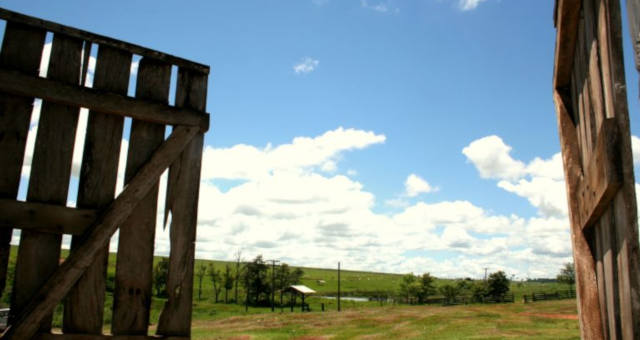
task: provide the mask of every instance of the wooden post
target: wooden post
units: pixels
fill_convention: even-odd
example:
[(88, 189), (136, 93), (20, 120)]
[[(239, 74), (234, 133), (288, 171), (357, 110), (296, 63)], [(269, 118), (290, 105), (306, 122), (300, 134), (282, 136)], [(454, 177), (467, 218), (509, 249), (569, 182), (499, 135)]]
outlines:
[[(0, 92), (0, 151), (0, 164), (2, 164), (2, 171), (0, 177), (0, 198), (15, 200), (17, 196), (24, 156), (26, 142), (33, 105), (33, 97), (12, 96)], [(44, 30), (30, 27), (19, 24), (8, 22), (5, 29), (0, 56), (0, 66), (4, 68), (11, 68), (30, 75), (37, 75), (46, 34)], [(0, 228), (0, 295), (4, 292), (10, 248), (10, 243), (12, 236), (12, 228)]]

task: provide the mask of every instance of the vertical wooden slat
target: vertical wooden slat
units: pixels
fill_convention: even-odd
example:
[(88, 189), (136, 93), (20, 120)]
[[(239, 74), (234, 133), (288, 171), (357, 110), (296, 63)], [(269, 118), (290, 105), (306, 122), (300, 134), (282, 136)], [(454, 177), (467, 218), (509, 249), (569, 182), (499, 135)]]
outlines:
[[(71, 165), (79, 108), (43, 101), (34, 152), (27, 196), (28, 201), (33, 202), (66, 205)], [(61, 235), (22, 230), (16, 266), (12, 311), (19, 312), (34, 294), (57, 268), (60, 255)], [(53, 40), (47, 78), (70, 84), (77, 84), (80, 76), (82, 40), (56, 35)], [(50, 330), (51, 316), (43, 321), (41, 330)]]
[[(33, 109), (33, 98), (21, 97), (0, 93), (0, 164), (2, 164), (2, 172), (0, 172), (0, 198), (16, 199), (19, 184), (31, 114)], [(37, 75), (46, 33), (46, 31), (8, 22), (6, 26), (0, 56), (0, 66), (15, 69), (28, 74)], [(0, 295), (4, 293), (12, 232), (12, 228), (0, 228)]]
[[(167, 289), (169, 297), (162, 311), (157, 330), (158, 335), (175, 336), (190, 336), (191, 321), (194, 259), (201, 161), (204, 138), (204, 132), (200, 132), (187, 147), (179, 159), (174, 162), (170, 168), (165, 212), (171, 213), (170, 237), (171, 248)], [(207, 75), (186, 71), (181, 68), (178, 73), (178, 83), (176, 95), (176, 107), (187, 107), (203, 111), (206, 105), (207, 83)]]
[(603, 214), (600, 220), (598, 236), (602, 243), (603, 247), (604, 286), (599, 289), (604, 291), (606, 304), (600, 308), (604, 308), (607, 317), (608, 333), (608, 339), (615, 340), (620, 339), (620, 323), (619, 306), (617, 281), (618, 275), (615, 264), (615, 237), (611, 237), (615, 227), (615, 220), (612, 220), (611, 208)]
[(614, 106), (615, 117), (622, 135), (620, 139), (620, 160), (623, 177), (623, 186), (614, 199), (612, 214), (615, 216), (616, 228), (611, 237), (616, 239), (616, 250), (617, 254), (616, 263), (619, 275), (618, 284), (620, 307), (621, 330), (623, 339), (640, 339), (640, 244), (638, 236), (638, 222), (633, 163), (626, 86), (623, 51), (621, 10), (619, 1), (607, 0), (609, 7), (608, 19), (609, 25), (608, 36)]
[(579, 223), (579, 201), (577, 197), (578, 184), (582, 174), (582, 168), (580, 160), (580, 153), (576, 128), (569, 115), (567, 108), (560, 95), (555, 91), (554, 98), (557, 114), (558, 128), (562, 152), (564, 173), (565, 173), (571, 231), (573, 253), (576, 275), (576, 288), (581, 334), (582, 339), (603, 339), (602, 324), (600, 314), (600, 308), (594, 260), (592, 256), (590, 247)]
[[(91, 111), (89, 115), (79, 183), (77, 206), (81, 208), (104, 208), (113, 201), (114, 196), (123, 126), (123, 117)], [(76, 332), (90, 334), (101, 334), (102, 330), (105, 289), (105, 280), (108, 249), (107, 245), (67, 296), (64, 313), (63, 332)], [(127, 94), (132, 53), (100, 45), (98, 52), (93, 88), (121, 94)], [(87, 235), (72, 237), (71, 254), (83, 242)]]
[[(120, 228), (117, 262), (112, 324), (112, 334), (117, 335), (146, 335), (149, 322), (149, 311), (152, 294), (152, 272), (158, 189), (157, 183), (150, 191), (147, 196), (138, 206), (135, 211)], [(131, 129), (125, 177), (125, 184), (129, 181), (163, 141), (165, 130), (165, 125), (149, 123), (133, 119)], [(142, 58), (139, 64), (136, 89), (136, 98), (154, 100), (167, 103), (171, 73), (171, 65), (146, 58)]]
[[(594, 228), (593, 232), (598, 234), (596, 235), (590, 235), (595, 245), (595, 251), (596, 267), (597, 287), (605, 287), (604, 260), (604, 246), (601, 238), (599, 234), (602, 229), (601, 223), (597, 222)], [(602, 323), (602, 330), (608, 330), (609, 328), (606, 308), (607, 304), (607, 298), (605, 293), (605, 289), (598, 289), (598, 293), (600, 305), (600, 312)], [(604, 332), (604, 339), (609, 339), (608, 332)]]
[(635, 62), (636, 68), (640, 73), (640, 0), (627, 0), (627, 10), (631, 39), (633, 46), (635, 54)]

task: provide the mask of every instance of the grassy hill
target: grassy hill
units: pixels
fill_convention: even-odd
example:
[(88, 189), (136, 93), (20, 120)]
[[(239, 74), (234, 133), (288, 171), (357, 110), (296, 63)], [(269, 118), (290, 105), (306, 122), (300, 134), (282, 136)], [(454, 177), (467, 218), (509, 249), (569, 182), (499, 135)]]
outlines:
[[(388, 292), (391, 296), (398, 291), (402, 275), (394, 274), (347, 270), (341, 270), (341, 290), (343, 296), (370, 296), (381, 291)], [(208, 320), (222, 318), (245, 313), (244, 306), (234, 304), (214, 303), (213, 287), (209, 277), (205, 275), (202, 282), (202, 299), (198, 301), (198, 290), (199, 282), (198, 277), (194, 277), (194, 320), (204, 319)], [(304, 272), (302, 283), (317, 291), (319, 296), (334, 295), (337, 291), (337, 270), (316, 268), (300, 267)], [(522, 301), (522, 295), (540, 291), (550, 292), (568, 288), (553, 282), (512, 282), (511, 291), (516, 295), (516, 301)], [(327, 310), (336, 310), (336, 301), (314, 297), (307, 300), (313, 310), (317, 311), (321, 309), (323, 303)], [(213, 264), (215, 268), (223, 272), (226, 265), (230, 265), (233, 273), (235, 273), (235, 263), (222, 261), (196, 260), (196, 266)], [(110, 253), (107, 280), (108, 289), (113, 289), (113, 279), (115, 275), (116, 254)], [(152, 303), (151, 322), (155, 323), (159, 316), (160, 311), (164, 303), (164, 299), (154, 297)], [(351, 301), (343, 301), (341, 306), (345, 309), (358, 309), (379, 305), (375, 302), (358, 303)], [(106, 292), (105, 324), (109, 324), (111, 318), (112, 292)], [(7, 281), (7, 289), (2, 298), (2, 307), (8, 306), (12, 279)], [(12, 247), (10, 261), (9, 272), (12, 273), (17, 254), (17, 247)], [(247, 313), (251, 314), (267, 312), (268, 308), (251, 307)], [(455, 281), (450, 279), (437, 279), (434, 285), (439, 286)], [(54, 325), (60, 325), (61, 319), (61, 306), (54, 319)], [(244, 293), (240, 284), (239, 296), (242, 304)], [(61, 257), (68, 257), (68, 251), (63, 249)], [(232, 300), (234, 293), (232, 289), (228, 294)], [(155, 264), (159, 261), (161, 257), (155, 257)], [(220, 299), (224, 299), (224, 290), (220, 295)]]

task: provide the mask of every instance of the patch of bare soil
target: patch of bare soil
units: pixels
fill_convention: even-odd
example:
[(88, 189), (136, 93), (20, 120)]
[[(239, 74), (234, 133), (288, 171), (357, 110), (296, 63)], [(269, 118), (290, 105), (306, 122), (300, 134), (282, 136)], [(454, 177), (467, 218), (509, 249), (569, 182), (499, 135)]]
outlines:
[(521, 315), (532, 316), (548, 318), (556, 319), (577, 320), (578, 316), (575, 314), (563, 314), (543, 313), (531, 313), (523, 312), (525, 313), (520, 313)]

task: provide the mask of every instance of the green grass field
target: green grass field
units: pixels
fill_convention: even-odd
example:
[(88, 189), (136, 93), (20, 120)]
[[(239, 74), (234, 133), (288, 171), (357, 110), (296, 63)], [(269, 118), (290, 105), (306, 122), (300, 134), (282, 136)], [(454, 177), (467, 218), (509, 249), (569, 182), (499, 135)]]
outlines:
[[(468, 305), (448, 307), (438, 306), (407, 306), (369, 301), (365, 302), (341, 301), (342, 312), (338, 314), (336, 300), (320, 298), (325, 295), (334, 295), (337, 290), (337, 269), (302, 268), (304, 272), (302, 283), (317, 291), (318, 295), (306, 299), (312, 313), (301, 313), (298, 306), (292, 314), (287, 307), (271, 312), (269, 307), (249, 307), (248, 312), (242, 304), (214, 302), (213, 286), (208, 276), (203, 277), (201, 299), (198, 299), (199, 277), (194, 277), (193, 334), (195, 339), (251, 338), (282, 339), (294, 338), (309, 339), (366, 337), (393, 338), (399, 337), (452, 339), (463, 338), (511, 338), (569, 339), (579, 337), (577, 321), (538, 316), (542, 313), (576, 315), (575, 300), (540, 302), (532, 304), (522, 304), (522, 295), (534, 292), (551, 292), (568, 288), (557, 283), (521, 282), (512, 282), (511, 291), (516, 295), (516, 303), (496, 305)], [(392, 295), (398, 291), (402, 275), (356, 271), (341, 270), (341, 290), (344, 296), (370, 296), (376, 292), (385, 291)], [(165, 300), (153, 297), (150, 322), (154, 328)], [(105, 332), (109, 332), (113, 294), (107, 291), (105, 302)], [(216, 269), (223, 271), (226, 264), (230, 264), (234, 273), (235, 263), (219, 261), (196, 260), (196, 266), (213, 263)], [(110, 254), (107, 286), (111, 285), (115, 272), (116, 254)], [(60, 304), (54, 316), (54, 327), (61, 327), (62, 309)], [(12, 272), (17, 253), (17, 247), (12, 247), (9, 272)], [(454, 281), (447, 279), (437, 279), (434, 285), (439, 286)], [(8, 305), (10, 295), (5, 292), (2, 298), (3, 307)], [(239, 297), (242, 302), (244, 294), (240, 285)], [(7, 293), (11, 290), (12, 281), (8, 281)], [(230, 290), (228, 298), (233, 299), (234, 291)], [(218, 298), (224, 300), (224, 290)], [(68, 251), (63, 251), (62, 257), (67, 256)], [(325, 313), (321, 311), (324, 304)]]

